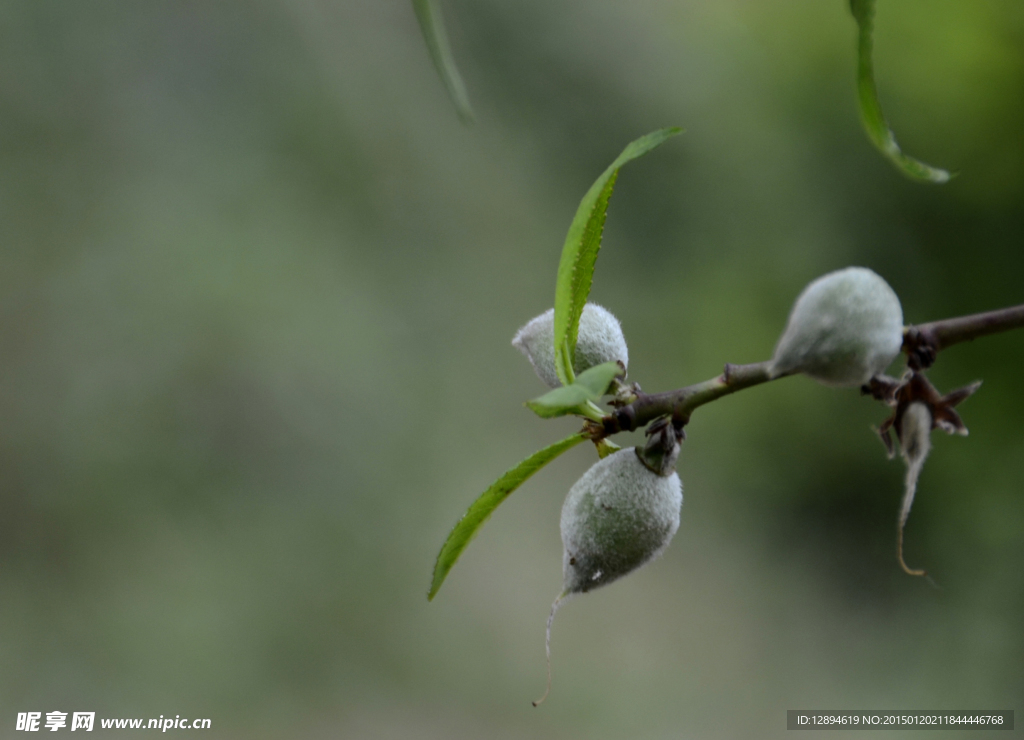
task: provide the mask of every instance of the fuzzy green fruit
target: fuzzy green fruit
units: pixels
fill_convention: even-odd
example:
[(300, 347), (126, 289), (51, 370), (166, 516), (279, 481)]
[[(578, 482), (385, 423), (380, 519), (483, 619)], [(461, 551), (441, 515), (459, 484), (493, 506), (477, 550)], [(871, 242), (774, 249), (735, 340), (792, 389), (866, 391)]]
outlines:
[(883, 278), (867, 268), (851, 267), (821, 276), (807, 286), (794, 304), (786, 328), (777, 345), (772, 363), (772, 373), (774, 377), (800, 372), (831, 386), (858, 386), (867, 383), (871, 377), (884, 371), (900, 352), (903, 336), (903, 316), (899, 299)]
[[(618, 320), (606, 309), (596, 304), (586, 303), (583, 309), (580, 320), (573, 369), (578, 374), (591, 367), (610, 361), (619, 361), (628, 369), (628, 349)], [(554, 309), (550, 309), (529, 322), (520, 329), (511, 342), (529, 359), (537, 374), (546, 385), (553, 388), (561, 386), (555, 367), (554, 340)]]
[(551, 688), (551, 631), (556, 612), (569, 598), (609, 583), (635, 570), (660, 555), (668, 545), (679, 527), (682, 501), (682, 483), (673, 468), (681, 436), (665, 421), (661, 424), (655, 423), (648, 431), (649, 441), (643, 449), (633, 448), (619, 450), (594, 464), (571, 488), (562, 507), (561, 530), (563, 545), (563, 592), (554, 600), (547, 622), (545, 645), (547, 664), (547, 686), (542, 697), (532, 703), (537, 706), (545, 700)]
[(561, 531), (564, 548), (563, 561), (563, 582), (565, 594), (586, 592), (624, 576), (660, 555), (679, 528), (682, 487), (678, 474), (657, 475), (642, 463), (633, 447), (618, 451), (593, 465), (572, 487), (562, 508)]

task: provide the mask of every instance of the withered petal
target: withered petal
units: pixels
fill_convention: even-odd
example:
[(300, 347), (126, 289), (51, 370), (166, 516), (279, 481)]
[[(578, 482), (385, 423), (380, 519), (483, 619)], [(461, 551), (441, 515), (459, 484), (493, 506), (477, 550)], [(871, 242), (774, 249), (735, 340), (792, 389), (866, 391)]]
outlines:
[(944, 406), (951, 408), (956, 406), (964, 400), (972, 395), (980, 388), (983, 382), (979, 380), (968, 385), (952, 391), (942, 397), (941, 402)]
[(953, 408), (946, 406), (939, 406), (934, 409), (934, 415), (933, 426), (942, 430), (949, 434), (957, 434), (961, 436), (968, 436), (968, 430), (959, 414)]

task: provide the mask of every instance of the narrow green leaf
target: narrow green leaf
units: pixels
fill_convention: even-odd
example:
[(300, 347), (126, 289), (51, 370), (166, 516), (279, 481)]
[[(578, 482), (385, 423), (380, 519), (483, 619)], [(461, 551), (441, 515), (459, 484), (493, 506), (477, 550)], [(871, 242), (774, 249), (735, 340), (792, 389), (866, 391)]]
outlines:
[(608, 362), (590, 368), (580, 374), (572, 384), (556, 388), (538, 398), (527, 402), (527, 406), (542, 418), (549, 418), (582, 412), (581, 406), (589, 401), (596, 401), (604, 395), (615, 378), (624, 376), (625, 372), (617, 362)]
[(652, 132), (630, 143), (593, 184), (581, 201), (567, 234), (560, 260), (556, 283), (554, 326), (554, 343), (556, 371), (564, 386), (569, 386), (574, 380), (573, 364), (580, 317), (590, 291), (594, 269), (600, 247), (608, 205), (619, 170), (626, 163), (641, 156), (682, 131), (678, 128), (667, 128)]
[(438, 555), (427, 600), (432, 600), (440, 588), (450, 570), (462, 552), (482, 525), (505, 498), (542, 467), (563, 453), (587, 439), (582, 433), (576, 433), (535, 453), (504, 474), (475, 501), (452, 530)]
[(607, 362), (592, 367), (581, 373), (576, 379), (575, 384), (586, 388), (592, 395), (586, 400), (598, 400), (607, 393), (612, 382), (616, 378), (625, 378), (626, 371), (619, 362)]
[(475, 119), (465, 86), (456, 66), (437, 0), (411, 0), (432, 61), (444, 84), (460, 118), (467, 124)]
[(850, 0), (851, 11), (858, 24), (858, 98), (861, 120), (870, 141), (884, 155), (906, 176), (915, 180), (940, 184), (948, 182), (952, 176), (948, 171), (930, 166), (903, 153), (882, 111), (878, 96), (873, 67), (873, 31), (876, 0)]

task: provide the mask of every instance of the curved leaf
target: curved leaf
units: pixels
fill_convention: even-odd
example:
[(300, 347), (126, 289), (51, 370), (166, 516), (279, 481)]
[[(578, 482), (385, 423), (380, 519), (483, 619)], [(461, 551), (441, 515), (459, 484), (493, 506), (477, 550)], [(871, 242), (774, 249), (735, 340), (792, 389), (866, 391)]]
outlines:
[(590, 291), (595, 263), (600, 249), (607, 208), (619, 170), (626, 163), (641, 156), (682, 131), (680, 128), (667, 128), (652, 132), (630, 143), (594, 183), (582, 199), (569, 229), (562, 251), (556, 282), (554, 325), (554, 342), (556, 371), (564, 386), (569, 386), (574, 380), (573, 366), (580, 317)]
[(555, 388), (542, 396), (527, 402), (527, 406), (542, 418), (551, 418), (580, 412), (580, 406), (589, 401), (595, 401), (605, 395), (614, 378), (626, 375), (623, 368), (618, 362), (608, 362), (589, 368), (580, 374), (572, 384)]
[(905, 175), (915, 180), (940, 184), (948, 182), (952, 177), (948, 171), (930, 166), (903, 153), (882, 112), (875, 82), (872, 57), (875, 4), (876, 0), (850, 0), (850, 9), (859, 26), (858, 47), (858, 101), (862, 123), (871, 142), (884, 155)]
[(436, 0), (411, 0), (432, 61), (444, 84), (460, 118), (467, 124), (475, 119), (465, 86), (456, 66), (439, 7)]
[(581, 433), (576, 433), (533, 454), (508, 471), (486, 490), (469, 508), (466, 513), (452, 530), (438, 555), (427, 600), (432, 600), (440, 588), (451, 568), (477, 531), (497, 507), (517, 488), (538, 470), (564, 452), (588, 438)]

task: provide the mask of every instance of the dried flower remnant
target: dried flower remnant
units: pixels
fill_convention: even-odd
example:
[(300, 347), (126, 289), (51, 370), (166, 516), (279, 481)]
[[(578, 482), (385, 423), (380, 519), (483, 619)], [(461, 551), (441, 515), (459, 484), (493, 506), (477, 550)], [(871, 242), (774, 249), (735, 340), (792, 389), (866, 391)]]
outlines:
[(895, 409), (878, 431), (891, 459), (895, 452), (889, 430), (895, 430), (900, 446), (900, 452), (907, 465), (904, 495), (898, 520), (897, 547), (898, 562), (907, 574), (926, 577), (926, 570), (909, 568), (904, 560), (903, 551), (904, 530), (916, 492), (917, 483), (925, 460), (931, 448), (930, 432), (937, 428), (949, 434), (967, 436), (968, 430), (955, 407), (979, 389), (982, 383), (978, 381), (942, 395), (921, 371), (908, 371), (899, 381), (883, 376), (874, 377), (864, 390)]
[(903, 552), (903, 534), (915, 496), (918, 480), (925, 461), (931, 449), (931, 432), (933, 425), (933, 417), (929, 408), (924, 402), (916, 401), (909, 405), (903, 414), (897, 433), (900, 439), (900, 448), (907, 467), (905, 481), (905, 489), (898, 520), (897, 554), (900, 565), (907, 574), (918, 576), (927, 575), (924, 569), (911, 569), (905, 562)]

